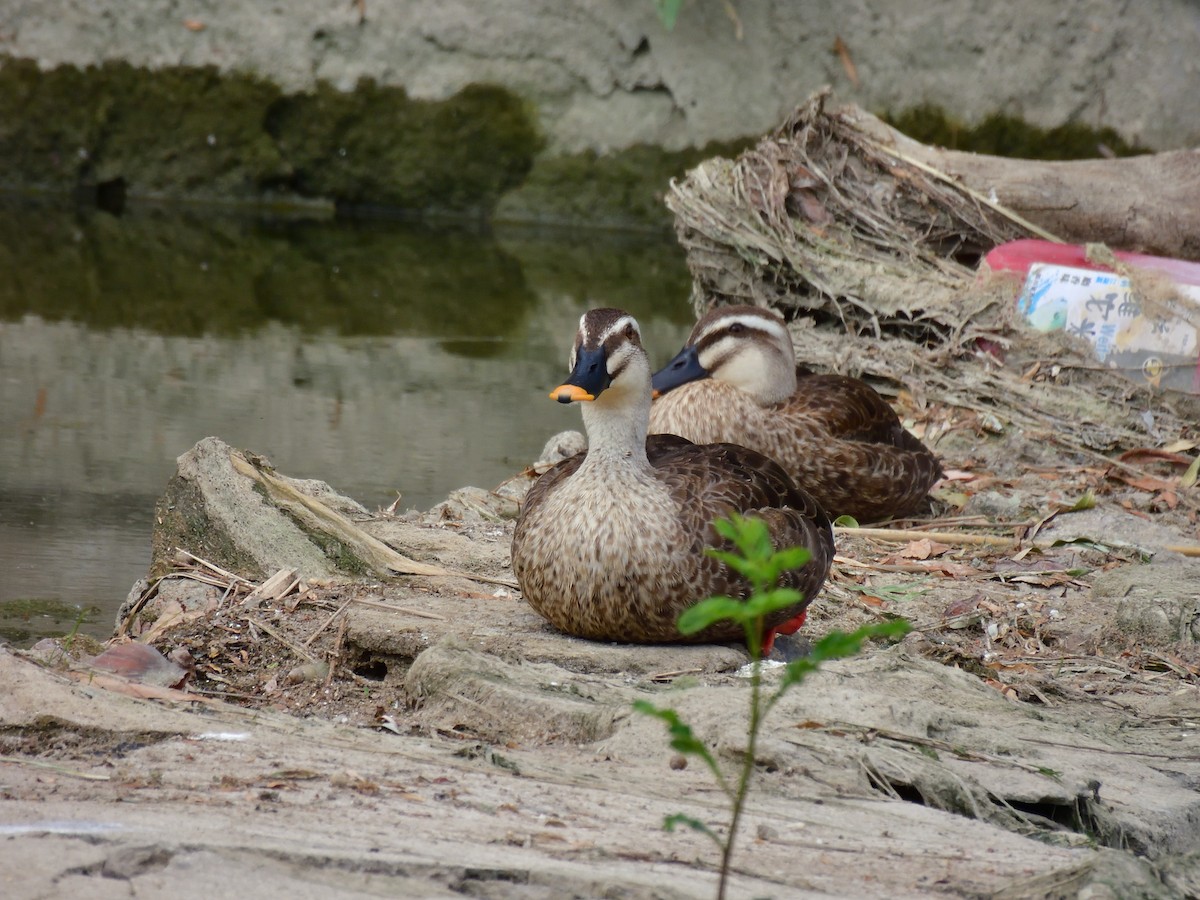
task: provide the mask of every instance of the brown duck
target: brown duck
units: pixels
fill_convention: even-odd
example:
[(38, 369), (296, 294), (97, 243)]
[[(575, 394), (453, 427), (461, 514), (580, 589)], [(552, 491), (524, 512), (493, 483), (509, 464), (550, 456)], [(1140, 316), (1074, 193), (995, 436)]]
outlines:
[(728, 547), (710, 523), (733, 512), (759, 517), (769, 525), (776, 548), (803, 545), (813, 554), (805, 567), (784, 573), (780, 583), (803, 592), (802, 602), (776, 614), (766, 625), (791, 627), (823, 585), (835, 550), (828, 518), (814, 500), (796, 486), (779, 465), (756, 451), (730, 444), (698, 445), (673, 435), (646, 437), (651, 403), (651, 372), (635, 318), (618, 309), (594, 309), (582, 316), (570, 355), (570, 377), (549, 396), (563, 403), (581, 402), (589, 449), (563, 461), (542, 475), (527, 494), (513, 537), (512, 566), (526, 601), (559, 630), (578, 637), (641, 643), (726, 641), (743, 638), (741, 627), (722, 622), (687, 638), (676, 630), (676, 619), (686, 608), (712, 595), (746, 598), (750, 586), (727, 566), (703, 553), (707, 546)]
[(866, 382), (845, 376), (813, 374), (796, 365), (793, 343), (782, 318), (772, 311), (750, 306), (732, 306), (713, 309), (697, 323), (680, 353), (652, 378), (657, 398), (650, 413), (650, 433), (676, 434), (698, 443), (731, 442), (757, 450), (778, 461), (802, 488), (814, 496), (830, 516), (850, 515), (863, 523), (904, 516), (918, 508), (934, 483), (942, 476), (942, 467), (932, 452), (903, 427), (891, 407)]

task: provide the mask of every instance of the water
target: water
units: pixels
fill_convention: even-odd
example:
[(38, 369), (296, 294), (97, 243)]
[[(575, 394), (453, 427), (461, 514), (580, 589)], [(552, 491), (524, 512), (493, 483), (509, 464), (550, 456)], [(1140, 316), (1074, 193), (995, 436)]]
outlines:
[(462, 485), (493, 486), (534, 459), (549, 435), (579, 425), (578, 410), (550, 402), (545, 393), (564, 376), (570, 337), (583, 310), (600, 305), (622, 306), (638, 316), (655, 363), (667, 360), (690, 328), (689, 281), (680, 250), (668, 241), (638, 236), (437, 230), (387, 222), (275, 222), (141, 210), (116, 217), (96, 212), (0, 207), (0, 510), (0, 638), (23, 644), (74, 628), (107, 638), (116, 609), (149, 566), (153, 508), (182, 453), (207, 434), (268, 456), (285, 475), (321, 479), (373, 509), (402, 497), (401, 507), (428, 508)]

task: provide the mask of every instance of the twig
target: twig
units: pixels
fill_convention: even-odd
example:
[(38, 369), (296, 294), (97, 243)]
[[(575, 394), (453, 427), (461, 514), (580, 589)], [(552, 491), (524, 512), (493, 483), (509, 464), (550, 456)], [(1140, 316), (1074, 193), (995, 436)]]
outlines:
[(340, 622), (333, 648), (330, 652), (326, 675), (323, 686), (323, 690), (327, 692), (338, 667), (341, 653), (342, 645), (347, 625), (347, 618), (343, 617)]
[[(836, 535), (858, 536), (876, 540), (898, 543), (924, 539), (949, 544), (976, 545), (985, 545), (1011, 549), (1019, 546), (1019, 542), (1013, 538), (997, 535), (978, 535), (953, 532), (920, 531), (914, 530), (905, 531), (881, 528), (835, 526), (833, 530)], [(1200, 545), (1166, 545), (1161, 549), (1190, 557), (1200, 557)], [(845, 557), (837, 556), (834, 561), (862, 567), (875, 567), (858, 561), (853, 561)], [(1038, 549), (1046, 549), (1053, 546), (1053, 542), (1031, 545)], [(1111, 546), (1113, 541), (1104, 542)]]
[(647, 677), (652, 681), (660, 681), (686, 674), (697, 674), (704, 670), (700, 668), (691, 668), (687, 669), (663, 672), (653, 674)]
[[(263, 700), (262, 695), (254, 695), (240, 692), (228, 691), (219, 691), (203, 689), (192, 687), (190, 693), (201, 695), (219, 700), (226, 698), (230, 698), (238, 700), (259, 702)], [(220, 678), (214, 678), (211, 673), (206, 673), (206, 678), (224, 683), (228, 683), (226, 679)]]
[(851, 535), (892, 542), (906, 542), (925, 539), (941, 543), (996, 546), (1009, 548), (1017, 546), (1013, 538), (997, 535), (987, 535), (965, 534), (955, 532), (923, 531), (916, 530), (904, 531), (882, 528), (834, 526), (833, 530), (835, 534), (851, 536)]
[(296, 644), (271, 625), (261, 620), (246, 617), (246, 621), (251, 625), (261, 629), (282, 644), (296, 655), (311, 663), (318, 663), (319, 659), (312, 654), (304, 647)]
[(177, 552), (182, 554), (201, 566), (210, 570), (223, 577), (227, 581), (242, 582), (248, 584), (254, 583), (218, 566), (180, 547), (176, 547)]
[(1174, 662), (1162, 654), (1152, 651), (1145, 651), (1147, 657), (1166, 667), (1171, 671), (1180, 676), (1186, 679), (1192, 679), (1197, 677), (1197, 674), (1189, 669), (1184, 665)]
[(960, 181), (930, 165), (906, 154), (894, 147), (887, 146), (860, 133), (862, 142), (913, 167), (949, 185), (956, 190), (963, 192), (977, 202), (989, 208), (1045, 240), (1055, 243), (1064, 243), (1063, 239), (1041, 228), (1003, 205), (968, 187)]
[(401, 606), (384, 603), (377, 601), (356, 598), (352, 598), (350, 602), (357, 604), (385, 610), (403, 613), (423, 618), (439, 621), (446, 621), (445, 617), (438, 614)]
[(1167, 545), (1163, 548), (1168, 551), (1176, 553), (1189, 557), (1200, 557), (1200, 545)]
[(517, 584), (511, 580), (477, 575), (419, 562), (400, 553), (382, 541), (359, 528), (352, 522), (323, 503), (301, 492), (281, 478), (261, 470), (239, 453), (230, 453), (230, 462), (238, 472), (256, 481), (264, 487), (274, 502), (281, 505), (311, 528), (333, 535), (349, 546), (356, 555), (378, 571), (425, 576), (456, 576), (487, 583), (495, 583), (517, 588)]
[(46, 769), (51, 770), (63, 775), (91, 781), (107, 781), (111, 780), (110, 776), (101, 774), (85, 773), (40, 760), (11, 756), (0, 756), (0, 762)]
[[(1118, 459), (1113, 459), (1100, 452), (1080, 444), (1076, 444), (1065, 440), (1058, 435), (1051, 433), (1047, 437), (1060, 445), (1100, 460), (1113, 467), (1119, 468), (1136, 476), (1146, 478), (1155, 476), (1147, 470), (1129, 464)], [(1182, 491), (1177, 491), (1176, 495), (1180, 503), (1200, 511), (1200, 500), (1195, 500)]]
[(1111, 748), (1095, 747), (1081, 744), (1057, 742), (1045, 739), (1022, 737), (1018, 737), (1021, 741), (1071, 749), (1120, 755), (1137, 756), (1178, 761), (1200, 761), (1200, 755), (1176, 755), (1130, 750), (1120, 750)]
[[(950, 753), (961, 759), (968, 761), (978, 761), (1008, 765), (1038, 774), (1047, 774), (1041, 767), (1015, 760), (966, 749), (941, 740), (909, 735), (876, 727), (858, 725), (851, 723), (828, 723), (820, 730), (829, 731), (842, 729), (857, 732), (861, 738), (880, 738), (900, 743), (904, 743)], [(790, 743), (798, 743), (788, 738), (784, 738)]]
[(883, 564), (860, 560), (836, 554), (833, 558), (834, 563), (854, 568), (861, 568), (890, 573), (933, 574), (941, 566), (918, 563), (898, 564)]
[(316, 639), (336, 618), (344, 612), (353, 601), (353, 598), (347, 600), (331, 615), (326, 620), (311, 636), (304, 641), (303, 646), (308, 648)]

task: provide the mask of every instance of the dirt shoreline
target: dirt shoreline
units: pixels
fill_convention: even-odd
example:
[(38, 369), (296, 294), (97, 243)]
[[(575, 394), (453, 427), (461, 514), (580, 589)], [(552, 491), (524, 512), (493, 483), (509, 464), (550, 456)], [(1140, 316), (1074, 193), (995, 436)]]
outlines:
[[(494, 491), (465, 489), (428, 513), (397, 517), (344, 508), (360, 527), (422, 564), (456, 569), (461, 575), (376, 578), (312, 577), (297, 590), (266, 602), (180, 576), (161, 581), (153, 614), (136, 618), (134, 629), (164, 652), (185, 647), (197, 663), (188, 694), (120, 680), (80, 665), (44, 668), (22, 654), (0, 653), (1, 884), (6, 896), (161, 895), (181, 889), (251, 889), (254, 896), (705, 897), (715, 890), (715, 852), (699, 834), (662, 832), (663, 816), (682, 811), (720, 827), (723, 804), (702, 766), (674, 769), (661, 724), (630, 712), (637, 697), (676, 707), (723, 760), (744, 753), (745, 653), (737, 647), (641, 647), (590, 643), (555, 634), (508, 587), (471, 578), (506, 579), (512, 513), (528, 475)], [(1197, 564), (1159, 548), (1191, 539), (1184, 505), (1140, 517), (1121, 506), (1140, 491), (1093, 470), (1058, 471), (1057, 492), (1100, 487), (1098, 508), (1055, 516), (1039, 532), (1046, 548), (1015, 560), (1011, 552), (839, 536), (840, 563), (810, 616), (810, 635), (900, 613), (917, 627), (905, 641), (829, 667), (783, 702), (767, 721), (746, 837), (736, 856), (735, 896), (1179, 897), (1200, 895), (1200, 696), (1194, 628)], [(940, 442), (952, 470), (970, 445), (979, 487), (967, 512), (1004, 522), (1034, 502), (1045, 468), (1001, 438)], [(295, 482), (335, 506), (338, 498), (311, 482)], [(307, 667), (303, 653), (333, 668)]]

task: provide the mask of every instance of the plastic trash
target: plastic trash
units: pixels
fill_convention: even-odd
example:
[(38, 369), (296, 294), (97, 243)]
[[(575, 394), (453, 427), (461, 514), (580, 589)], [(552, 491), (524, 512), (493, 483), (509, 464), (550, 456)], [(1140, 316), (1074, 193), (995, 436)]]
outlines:
[(1097, 261), (1083, 246), (1028, 239), (1000, 245), (987, 254), (984, 260), (993, 271), (1011, 271), (1025, 276), (1016, 306), (1031, 326), (1041, 331), (1061, 330), (1090, 342), (1097, 359), (1140, 383), (1200, 394), (1200, 264), (1174, 259), (1112, 250), (1111, 255), (1123, 272)]

